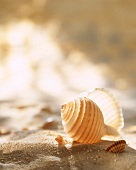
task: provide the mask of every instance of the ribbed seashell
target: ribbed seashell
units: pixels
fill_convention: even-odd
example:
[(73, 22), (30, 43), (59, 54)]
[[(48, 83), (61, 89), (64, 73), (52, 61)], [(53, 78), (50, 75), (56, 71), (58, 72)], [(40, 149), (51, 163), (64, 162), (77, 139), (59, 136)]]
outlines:
[(119, 153), (124, 151), (126, 145), (126, 141), (124, 140), (120, 140), (118, 141), (117, 141), (110, 145), (106, 150), (106, 151), (115, 153)]
[(124, 120), (122, 110), (117, 100), (110, 91), (104, 88), (96, 88), (94, 89), (88, 90), (88, 91), (81, 94), (80, 96), (85, 97), (94, 101), (98, 105), (102, 112), (104, 119), (105, 124), (106, 124), (113, 127), (114, 128), (118, 131), (119, 131), (123, 128), (124, 124)]
[[(119, 134), (117, 130), (122, 127), (122, 123), (119, 121), (123, 121), (123, 118), (120, 116), (116, 116), (116, 118), (121, 118), (116, 120), (115, 120), (116, 125), (112, 127), (113, 126), (106, 125), (104, 122), (104, 117), (100, 107), (92, 100), (86, 97), (80, 97), (78, 98), (63, 105), (62, 104), (61, 114), (62, 122), (65, 132), (75, 141), (82, 143), (96, 143), (101, 140), (102, 137), (107, 135), (118, 136)], [(103, 103), (102, 108), (103, 112), (104, 111), (106, 110), (107, 115), (104, 114), (104, 115), (109, 117), (111, 109), (115, 103), (115, 99), (109, 96), (111, 95), (107, 94), (104, 94), (108, 92), (106, 92), (99, 89), (96, 89), (90, 93), (96, 93), (100, 92), (100, 95), (99, 95), (95, 97), (96, 99), (100, 97), (99, 101), (102, 100), (101, 103)], [(109, 114), (106, 109), (106, 105), (109, 109)], [(110, 119), (109, 124), (110, 122), (111, 124), (114, 119)], [(121, 115), (121, 112), (117, 113)], [(104, 96), (103, 98), (99, 96)], [(120, 122), (119, 123), (116, 123), (116, 122)], [(115, 118), (114, 115), (113, 118)]]

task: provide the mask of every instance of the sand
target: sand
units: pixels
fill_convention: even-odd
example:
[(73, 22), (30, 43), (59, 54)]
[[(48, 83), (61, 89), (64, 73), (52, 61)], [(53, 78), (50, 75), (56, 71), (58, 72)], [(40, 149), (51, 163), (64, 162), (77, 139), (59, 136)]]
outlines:
[[(38, 130), (36, 131), (24, 131), (16, 132), (11, 134), (6, 138), (6, 142), (0, 144), (0, 170), (42, 170), (46, 169), (51, 170), (61, 170), (65, 169), (69, 170), (86, 170), (90, 169), (97, 170), (106, 170), (104, 169), (113, 170), (136, 170), (136, 150), (128, 146), (127, 145), (123, 153), (114, 153), (106, 152), (105, 149), (114, 141), (102, 141), (96, 144), (84, 144), (72, 143), (70, 139), (64, 134), (59, 132), (46, 130)], [(65, 140), (67, 140), (67, 145), (59, 145), (55, 139), (58, 134), (62, 135)]]

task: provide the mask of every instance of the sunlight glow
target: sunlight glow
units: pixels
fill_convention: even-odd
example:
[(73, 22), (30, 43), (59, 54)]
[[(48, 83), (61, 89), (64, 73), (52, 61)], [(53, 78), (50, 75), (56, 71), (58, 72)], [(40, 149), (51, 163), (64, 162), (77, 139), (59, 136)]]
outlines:
[[(17, 23), (10, 23), (6, 28), (0, 31), (5, 33), (1, 43), (7, 43), (9, 48), (4, 63), (0, 65), (0, 82), (1, 80), (0, 89), (0, 99), (7, 99), (23, 95), (30, 96), (27, 93), (31, 91), (32, 89), (41, 91), (45, 94), (49, 94), (55, 97), (64, 94), (67, 90), (74, 89), (80, 91), (93, 87), (99, 86), (103, 86), (104, 84), (103, 78), (101, 73), (97, 66), (95, 66), (86, 60), (87, 57), (81, 52), (77, 51), (72, 51), (66, 59), (61, 50), (59, 46), (53, 37), (57, 34), (59, 27), (59, 23), (56, 22), (56, 27), (55, 25), (55, 21), (51, 23), (47, 26), (46, 25), (42, 27), (35, 25), (31, 21), (27, 20), (22, 21)], [(0, 36), (4, 35), (0, 33)]]

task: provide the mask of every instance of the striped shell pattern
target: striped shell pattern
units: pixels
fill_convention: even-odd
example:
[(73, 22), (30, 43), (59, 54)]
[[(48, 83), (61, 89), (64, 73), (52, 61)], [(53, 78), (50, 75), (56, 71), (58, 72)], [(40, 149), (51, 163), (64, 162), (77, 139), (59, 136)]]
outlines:
[(118, 141), (117, 141), (110, 145), (106, 150), (106, 151), (115, 153), (119, 153), (124, 151), (126, 145), (126, 141), (124, 140), (120, 140)]
[(117, 100), (110, 91), (104, 88), (96, 88), (94, 89), (88, 90), (88, 91), (81, 94), (80, 96), (84, 96), (88, 98), (89, 99), (93, 100), (98, 105), (102, 112), (104, 119), (105, 124), (106, 124), (113, 127), (114, 128), (118, 131), (119, 131), (123, 128), (124, 124), (124, 120), (122, 110)]
[[(100, 141), (102, 137), (108, 135), (117, 136), (119, 135), (118, 130), (122, 129), (123, 123), (123, 116), (121, 110), (117, 104), (117, 103), (114, 97), (108, 93), (103, 89), (95, 89), (90, 92), (88, 92), (86, 96), (83, 96), (62, 105), (61, 112), (62, 123), (65, 131), (73, 140), (82, 143), (96, 143)], [(110, 110), (114, 109), (115, 110), (111, 112)], [(112, 115), (113, 119), (109, 117)]]

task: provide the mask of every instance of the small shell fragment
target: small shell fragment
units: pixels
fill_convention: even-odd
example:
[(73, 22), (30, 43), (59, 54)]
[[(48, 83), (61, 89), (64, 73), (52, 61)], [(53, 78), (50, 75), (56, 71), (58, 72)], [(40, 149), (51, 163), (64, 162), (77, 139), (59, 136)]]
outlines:
[(7, 135), (11, 133), (11, 131), (7, 129), (3, 128), (1, 129), (0, 130), (0, 136), (3, 135)]
[(43, 129), (53, 129), (57, 126), (57, 122), (51, 117), (47, 118), (46, 120), (41, 127)]
[(65, 143), (65, 141), (61, 135), (59, 135), (54, 139), (59, 143), (57, 144), (64, 145)]
[(108, 152), (119, 153), (124, 151), (126, 145), (126, 141), (124, 140), (121, 140), (117, 141), (110, 145), (106, 150)]
[(25, 131), (29, 130), (29, 128), (27, 127), (23, 127), (22, 130)]

